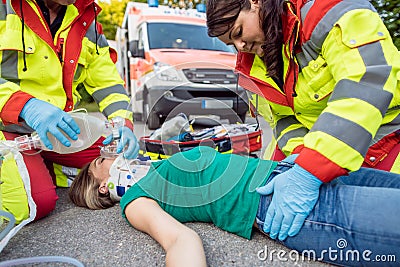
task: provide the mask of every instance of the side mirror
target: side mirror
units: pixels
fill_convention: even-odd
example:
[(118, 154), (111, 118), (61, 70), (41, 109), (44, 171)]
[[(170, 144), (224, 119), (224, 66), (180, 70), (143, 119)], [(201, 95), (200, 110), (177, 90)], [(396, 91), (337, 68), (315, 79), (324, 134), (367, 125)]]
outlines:
[(129, 42), (129, 52), (130, 52), (132, 57), (138, 57), (143, 58), (145, 57), (144, 50), (143, 48), (139, 49), (139, 42), (138, 40), (134, 40)]

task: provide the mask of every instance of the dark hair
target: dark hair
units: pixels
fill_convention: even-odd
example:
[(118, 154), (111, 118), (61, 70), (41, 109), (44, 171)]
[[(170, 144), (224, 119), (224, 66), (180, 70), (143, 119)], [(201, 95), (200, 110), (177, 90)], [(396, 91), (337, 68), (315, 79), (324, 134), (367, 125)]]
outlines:
[(217, 37), (223, 35), (231, 29), (239, 14), (243, 10), (248, 10), (251, 8), (251, 4), (249, 0), (208, 0), (206, 9), (208, 33), (209, 37)]
[[(283, 13), (283, 6), (284, 0), (260, 0), (260, 26), (264, 33), (266, 42), (263, 46), (264, 54), (263, 59), (268, 71), (267, 75), (282, 81), (283, 77), (282, 45), (283, 39), (281, 17)], [(223, 35), (231, 29), (241, 11), (249, 10), (251, 6), (251, 0), (207, 0), (207, 19), (208, 35), (212, 37), (217, 37)]]
[(78, 174), (74, 179), (69, 189), (69, 198), (75, 205), (95, 210), (98, 209), (105, 209), (114, 206), (114, 202), (110, 197), (110, 193), (104, 194), (100, 193), (98, 189), (100, 185), (98, 181), (93, 176), (90, 172), (89, 169), (90, 164), (87, 164), (82, 168)]

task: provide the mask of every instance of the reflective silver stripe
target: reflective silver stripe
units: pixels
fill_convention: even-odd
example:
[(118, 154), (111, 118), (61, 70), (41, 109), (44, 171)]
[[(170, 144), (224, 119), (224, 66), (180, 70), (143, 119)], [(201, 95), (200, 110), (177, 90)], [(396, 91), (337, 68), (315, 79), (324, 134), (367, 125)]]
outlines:
[(305, 17), (306, 17), (309, 11), (313, 5), (315, 1), (313, 0), (312, 1), (308, 1), (308, 2), (304, 4), (300, 11), (301, 15), (302, 24), (304, 24)]
[(129, 103), (126, 101), (118, 101), (120, 102), (115, 102), (109, 105), (103, 110), (103, 114), (107, 117), (111, 115), (113, 113), (119, 110), (127, 110)]
[(372, 138), (372, 136), (369, 132), (359, 125), (351, 121), (327, 112), (320, 115), (317, 121), (313, 126), (310, 132), (320, 131), (330, 135), (343, 142), (357, 151), (362, 155), (365, 156)]
[(393, 94), (387, 91), (377, 89), (368, 85), (363, 84), (355, 82), (350, 80), (345, 79), (341, 80), (337, 83), (333, 92), (329, 99), (329, 103), (334, 101), (351, 98), (354, 98), (362, 100), (378, 108), (383, 118), (386, 113), (389, 105), (393, 97)]
[[(86, 33), (85, 37), (87, 37), (91, 42), (96, 43), (96, 37), (95, 26), (95, 22), (93, 22), (88, 29)], [(100, 48), (107, 47), (108, 45), (108, 43), (104, 34), (101, 34), (97, 32), (97, 44)]]
[(11, 14), (16, 15), (16, 14), (13, 9), (10, 3), (11, 1), (12, 0), (7, 0), (6, 5), (7, 10), (7, 14)]
[(392, 124), (393, 120), (391, 123), (383, 125), (379, 128), (376, 134), (371, 142), (370, 146), (374, 144), (389, 134), (394, 132), (400, 129), (400, 124), (394, 125)]
[(302, 69), (308, 65), (309, 61), (307, 61), (306, 57), (305, 59), (305, 54), (303, 52), (297, 53), (296, 56), (297, 61), (300, 67), (300, 69)]
[(81, 75), (83, 68), (84, 67), (80, 64), (78, 64), (76, 71), (74, 75), (74, 81), (78, 80)]
[(381, 44), (379, 42), (375, 42), (373, 43), (367, 44), (358, 48), (361, 56), (366, 66), (381, 65), (387, 65), (387, 62), (384, 55)]
[(388, 123), (381, 126), (378, 130), (371, 144), (371, 145), (377, 142), (385, 136), (400, 129), (400, 114), (398, 114), (392, 121)]
[(123, 86), (119, 84), (114, 86), (113, 86), (95, 91), (92, 95), (93, 99), (98, 103), (102, 101), (104, 99), (111, 94), (121, 94), (126, 95), (126, 92)]
[(276, 136), (280, 136), (283, 130), (284, 130), (289, 126), (294, 124), (298, 124), (301, 125), (301, 124), (293, 115), (281, 119), (277, 121), (277, 123), (275, 127)]
[(14, 132), (22, 134), (28, 134), (33, 132), (34, 130), (24, 122), (20, 122), (19, 124), (9, 124), (5, 126), (3, 123), (0, 123), (0, 127), (3, 127), (4, 131), (10, 132)]
[(282, 148), (287, 144), (290, 139), (298, 137), (304, 137), (308, 132), (308, 130), (304, 127), (289, 131), (282, 136), (278, 141), (278, 145), (281, 149)]
[(6, 20), (6, 16), (7, 14), (6, 9), (7, 11), (6, 5), (1, 2), (0, 5), (0, 21), (2, 21)]
[(363, 0), (343, 0), (330, 9), (325, 15), (318, 23), (314, 29), (309, 40), (302, 45), (302, 48), (304, 55), (300, 55), (298, 59), (302, 62), (298, 63), (302, 66), (307, 66), (310, 61), (316, 59), (320, 53), (322, 48), (322, 45), (332, 28), (339, 19), (346, 13), (352, 10), (357, 9), (366, 9), (370, 10), (375, 11), (374, 7), (367, 1)]
[(398, 115), (389, 123), (387, 124), (390, 125), (400, 125), (400, 114)]
[(102, 48), (105, 47), (109, 46), (109, 45), (106, 38), (104, 34), (101, 34), (99, 37), (98, 42), (98, 46)]
[(392, 67), (387, 65), (383, 66), (372, 66), (366, 67), (366, 71), (364, 75), (360, 81), (362, 83), (367, 83), (368, 85), (383, 89), (383, 87), (389, 77)]
[(362, 83), (366, 83), (377, 87), (382, 89), (388, 78), (392, 69), (392, 67), (388, 65), (383, 52), (380, 42), (376, 42), (369, 44), (365, 45), (358, 48), (360, 54), (363, 60), (366, 67), (366, 71), (364, 75), (360, 81)]
[(4, 50), (2, 52), (2, 59), (0, 69), (0, 76), (5, 79), (11, 82), (13, 82), (19, 85), (20, 84), (20, 80), (18, 77), (18, 51)]

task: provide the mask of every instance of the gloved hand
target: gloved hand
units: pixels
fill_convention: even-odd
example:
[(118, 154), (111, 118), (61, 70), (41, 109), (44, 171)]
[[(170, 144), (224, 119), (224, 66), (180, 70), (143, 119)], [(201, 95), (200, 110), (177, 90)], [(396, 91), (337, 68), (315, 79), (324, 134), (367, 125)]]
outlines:
[[(130, 128), (126, 127), (127, 126), (123, 126), (118, 129), (120, 138), (117, 148), (117, 153), (121, 153), (124, 149), (126, 146), (126, 148), (123, 154), (125, 158), (129, 159), (133, 159), (137, 157), (138, 155), (139, 149), (139, 145), (136, 137)], [(113, 141), (113, 136), (111, 133), (103, 142), (104, 145), (107, 145)]]
[(69, 147), (71, 144), (64, 134), (60, 130), (60, 129), (68, 135), (73, 140), (77, 140), (80, 131), (79, 127), (70, 115), (57, 107), (44, 101), (32, 97), (24, 106), (19, 115), (27, 124), (37, 132), (43, 144), (52, 151), (53, 147), (46, 133), (50, 133), (65, 146)]
[(282, 161), (287, 163), (294, 164), (295, 161), (298, 156), (298, 154), (292, 154), (288, 156), (284, 159)]
[(271, 238), (275, 239), (279, 232), (278, 240), (283, 240), (287, 238), (287, 236), (294, 236), (299, 232), (306, 218), (314, 207), (318, 199), (319, 191), (322, 181), (298, 165), (296, 163), (292, 168), (285, 172), (278, 175), (270, 182), (266, 185), (257, 189), (257, 192), (263, 195), (268, 195), (274, 193), (269, 208), (268, 208), (263, 228), (264, 232), (269, 233)]

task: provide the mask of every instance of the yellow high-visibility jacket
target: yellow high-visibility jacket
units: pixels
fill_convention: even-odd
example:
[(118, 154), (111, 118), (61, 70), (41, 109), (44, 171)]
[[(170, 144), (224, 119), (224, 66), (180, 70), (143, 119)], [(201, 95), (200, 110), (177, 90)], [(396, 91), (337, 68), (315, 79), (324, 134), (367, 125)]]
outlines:
[(385, 157), (390, 149), (400, 142), (400, 53), (394, 45), (387, 29), (371, 4), (366, 0), (314, 0), (310, 1), (298, 0), (297, 3), (285, 2), (286, 13), (282, 18), (284, 41), (282, 53), (284, 64), (284, 84), (282, 89), (270, 78), (266, 76), (267, 71), (262, 59), (253, 54), (239, 53), (236, 67), (239, 74), (239, 83), (248, 90), (263, 97), (258, 97), (259, 111), (270, 123), (275, 132), (278, 146), (286, 154), (299, 153), (296, 163), (306, 169), (325, 182), (360, 168), (364, 160), (372, 166)]
[[(99, 106), (100, 111), (108, 118), (119, 116), (131, 120), (133, 115), (128, 109), (129, 99), (123, 86), (123, 82), (117, 71), (106, 39), (101, 30), (101, 25), (96, 22), (95, 18), (101, 9), (93, 0), (77, 0), (75, 4), (67, 6), (66, 12), (61, 26), (53, 39), (49, 28), (35, 0), (11, 0), (4, 4), (0, 4), (0, 119), (6, 130), (10, 126), (14, 131), (24, 132), (21, 124), (17, 127), (19, 114), (26, 102), (33, 97), (46, 101), (66, 111), (72, 111), (81, 98), (77, 90), (78, 84), (83, 84), (88, 92), (92, 96)], [(22, 21), (26, 24), (23, 28)]]

